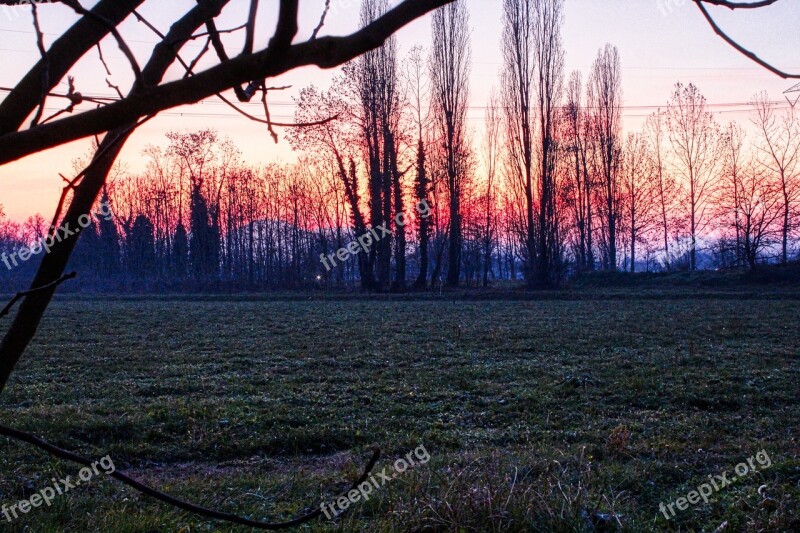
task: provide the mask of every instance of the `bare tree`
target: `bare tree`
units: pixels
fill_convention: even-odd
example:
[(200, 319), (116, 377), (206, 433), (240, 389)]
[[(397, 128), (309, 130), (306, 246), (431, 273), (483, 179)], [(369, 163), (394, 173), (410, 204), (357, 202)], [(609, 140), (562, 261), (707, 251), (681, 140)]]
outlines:
[(760, 164), (752, 154), (748, 158), (744, 150), (745, 133), (741, 127), (732, 123), (726, 129), (721, 139), (723, 159), (722, 168), (724, 178), (717, 189), (716, 208), (721, 214), (720, 219), (722, 223), (733, 228), (735, 234), (736, 258), (747, 263), (750, 269), (754, 269), (764, 250), (771, 245), (774, 237), (781, 234), (779, 222), (782, 215), (782, 198), (780, 181), (775, 179), (770, 169)]
[(792, 231), (796, 228), (797, 204), (800, 199), (800, 121), (793, 106), (779, 115), (776, 104), (770, 101), (767, 92), (762, 92), (753, 98), (753, 122), (759, 133), (760, 140), (758, 144), (759, 160), (766, 170), (776, 178), (780, 192), (782, 217), (781, 238), (781, 263), (787, 263), (789, 254), (789, 241)]
[[(398, 85), (397, 44), (395, 38), (390, 38), (381, 47), (366, 53), (353, 62), (352, 68), (346, 70), (351, 81), (358, 105), (358, 121), (362, 130), (361, 140), (369, 173), (368, 185), (371, 225), (375, 228), (381, 227), (392, 228), (393, 209), (398, 209), (401, 213), (403, 200), (400, 184), (400, 174), (397, 168), (397, 144), (400, 103), (400, 93)], [(388, 289), (390, 284), (392, 249), (392, 238), (384, 238), (370, 247), (370, 262), (374, 264), (376, 269), (373, 289), (380, 291)], [(366, 28), (388, 10), (388, 0), (364, 0), (361, 7), (361, 24)], [(405, 285), (405, 235), (399, 227), (398, 258), (401, 251), (403, 257), (398, 263), (398, 276)]]
[(486, 109), (485, 122), (486, 126), (484, 138), (483, 159), (486, 181), (483, 201), (484, 219), (482, 235), (483, 260), (482, 285), (487, 288), (489, 281), (489, 274), (492, 269), (492, 261), (496, 229), (497, 175), (500, 162), (501, 148), (501, 104), (495, 92), (493, 91)]
[(563, 0), (535, 0), (534, 5), (535, 15), (533, 27), (535, 60), (537, 65), (535, 82), (539, 137), (536, 149), (540, 167), (539, 200), (538, 251), (537, 285), (547, 288), (557, 281), (556, 271), (560, 269), (561, 257), (561, 244), (559, 236), (559, 217), (556, 172), (559, 150), (557, 139), (557, 134), (564, 83), (564, 52), (561, 31), (564, 23), (563, 8)]
[[(416, 175), (414, 187), (414, 198), (418, 205), (430, 204), (431, 180), (427, 170), (428, 160), (427, 155), (428, 149), (426, 139), (430, 124), (430, 85), (424, 58), (424, 51), (422, 47), (414, 47), (409, 54), (404, 75), (409, 104), (412, 114), (412, 118), (416, 131), (417, 148), (416, 167)], [(427, 287), (431, 228), (429, 217), (419, 219), (419, 256), (420, 266), (418, 276), (413, 286), (417, 289), (423, 289)]]
[(619, 177), (621, 133), (622, 118), (621, 114), (622, 100), (621, 71), (619, 53), (616, 47), (607, 44), (598, 54), (593, 66), (589, 82), (587, 99), (592, 113), (592, 124), (599, 162), (600, 184), (598, 191), (601, 199), (600, 206), (603, 217), (603, 229), (605, 252), (605, 269), (617, 270), (617, 229), (619, 214), (620, 190)]
[(449, 201), (449, 236), (447, 286), (458, 287), (460, 279), (462, 243), (463, 238), (461, 204), (469, 162), (470, 153), (468, 141), (466, 116), (469, 103), (469, 79), (471, 55), (469, 32), (469, 15), (464, 0), (457, 0), (434, 13), (432, 25), (433, 43), (431, 54), (431, 78), (434, 121), (437, 129), (438, 143), (443, 154)]
[(686, 210), (689, 218), (690, 248), (689, 268), (694, 271), (697, 266), (696, 252), (698, 235), (705, 230), (711, 218), (709, 202), (712, 198), (715, 174), (719, 160), (719, 128), (711, 112), (707, 110), (706, 99), (692, 83), (687, 86), (677, 83), (667, 109), (670, 142), (675, 158), (675, 169), (686, 190)]
[(645, 126), (645, 135), (648, 145), (649, 156), (653, 164), (655, 187), (655, 193), (658, 215), (658, 222), (660, 238), (663, 249), (663, 265), (668, 271), (671, 266), (671, 258), (670, 243), (675, 232), (676, 228), (674, 213), (680, 192), (677, 182), (669, 171), (665, 144), (666, 140), (667, 119), (665, 114), (662, 110), (658, 110), (647, 119)]
[(561, 33), (563, 22), (563, 0), (504, 0), (504, 24), (502, 45), (504, 58), (503, 81), (503, 105), (505, 110), (506, 138), (510, 160), (509, 174), (515, 178), (523, 193), (524, 199), (525, 226), (524, 241), (527, 269), (526, 275), (529, 285), (548, 286), (554, 282), (553, 271), (558, 261), (556, 184), (555, 173), (557, 158), (556, 133), (564, 81), (564, 54)]
[(534, 52), (534, 6), (530, 0), (503, 0), (503, 27), (502, 48), (504, 63), (502, 74), (502, 95), (505, 129), (505, 138), (508, 155), (508, 167), (506, 171), (514, 181), (514, 185), (521, 188), (524, 199), (524, 223), (526, 230), (523, 236), (523, 242), (526, 255), (526, 277), (530, 285), (534, 281), (534, 267), (537, 255), (535, 227), (535, 201), (534, 192), (536, 173), (534, 166), (535, 107), (534, 103), (535, 93), (534, 82), (536, 67), (536, 60)]
[(647, 148), (647, 143), (643, 134), (636, 133), (629, 133), (622, 153), (621, 168), (621, 211), (624, 215), (624, 225), (627, 230), (628, 244), (630, 252), (630, 273), (636, 272), (637, 243), (643, 243), (654, 224), (655, 187), (659, 183), (654, 179), (657, 175), (654, 170), (654, 165)]
[(567, 186), (568, 196), (568, 204), (572, 207), (575, 229), (577, 233), (576, 258), (579, 270), (594, 270), (593, 231), (593, 204), (592, 200), (594, 193), (593, 180), (589, 168), (591, 136), (589, 116), (584, 105), (582, 81), (580, 72), (574, 70), (569, 79), (566, 104), (564, 110), (564, 136), (566, 140), (565, 151), (571, 154), (570, 172), (571, 180)]
[(744, 249), (743, 221), (740, 207), (743, 201), (743, 172), (753, 170), (744, 168), (748, 163), (745, 159), (744, 148), (745, 132), (740, 126), (734, 123), (730, 123), (723, 132), (721, 138), (721, 151), (722, 159), (721, 178), (717, 188), (716, 206), (717, 216), (723, 225), (732, 227), (735, 263), (737, 267), (743, 266), (745, 260)]

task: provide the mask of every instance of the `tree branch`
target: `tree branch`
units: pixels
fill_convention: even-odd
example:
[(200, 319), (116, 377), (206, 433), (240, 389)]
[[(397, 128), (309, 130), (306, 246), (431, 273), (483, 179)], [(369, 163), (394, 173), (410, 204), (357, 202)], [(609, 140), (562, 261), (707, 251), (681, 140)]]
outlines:
[(76, 271), (71, 273), (66, 274), (54, 281), (43, 286), (27, 290), (27, 291), (17, 293), (7, 305), (0, 312), (0, 318), (7, 316), (15, 304), (20, 300), (30, 295), (44, 291), (53, 290), (66, 281), (75, 278), (77, 275)]
[(291, 44), (298, 31), (298, 24), (297, 20), (299, 4), (299, 0), (282, 0), (280, 3), (280, 10), (276, 29), (274, 35), (269, 44), (269, 48), (287, 49)]
[(245, 43), (243, 53), (246, 54), (252, 54), (254, 49), (254, 39), (256, 28), (256, 20), (259, 2), (258, 0), (251, 0), (248, 18), (246, 25), (246, 32)]
[(709, 4), (726, 7), (733, 9), (752, 9), (769, 6), (775, 4), (778, 0), (766, 0), (762, 2), (736, 3), (720, 0), (693, 0), (704, 16), (715, 33), (719, 36), (731, 46), (745, 56), (768, 70), (784, 79), (800, 79), (800, 74), (793, 74), (785, 72), (775, 67), (752, 52), (741, 45), (723, 31), (710, 14), (704, 4)]
[(315, 65), (321, 68), (333, 68), (382, 45), (388, 37), (413, 20), (454, 0), (406, 0), (375, 21), (352, 35), (344, 37), (325, 37), (291, 46), (285, 50), (277, 50), (271, 47), (252, 55), (237, 57), (189, 78), (145, 89), (119, 102), (29, 130), (0, 136), (0, 164), (16, 160), (29, 154), (112, 129), (141, 117), (185, 104), (191, 104), (240, 84), (273, 77), (302, 66)]
[[(150, 487), (117, 470), (107, 474), (145, 495), (196, 515), (262, 530), (280, 530), (295, 527), (311, 521), (322, 515), (322, 511), (320, 507), (298, 518), (283, 523), (270, 523), (257, 521), (231, 514), (210, 509), (184, 501)], [(56, 457), (88, 467), (92, 466), (93, 462), (84, 457), (51, 444), (29, 433), (5, 426), (0, 424), (0, 435), (31, 444)], [(380, 449), (375, 449), (371, 458), (365, 467), (362, 474), (350, 487), (347, 492), (355, 489), (361, 484), (366, 481), (380, 457)]]
[(315, 28), (310, 38), (312, 41), (316, 39), (319, 33), (325, 24), (326, 18), (330, 8), (330, 0), (326, 0), (323, 12), (321, 16), (318, 24)]
[(701, 0), (704, 2), (709, 4), (728, 8), (732, 10), (739, 9), (756, 9), (770, 6), (775, 4), (780, 0), (765, 0), (750, 2), (734, 2), (726, 0)]

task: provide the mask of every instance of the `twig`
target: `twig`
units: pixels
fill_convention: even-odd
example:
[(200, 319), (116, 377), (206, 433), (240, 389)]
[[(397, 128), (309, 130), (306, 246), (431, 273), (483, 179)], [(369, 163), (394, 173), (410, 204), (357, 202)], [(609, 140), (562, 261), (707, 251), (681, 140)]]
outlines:
[[(110, 102), (116, 102), (120, 100), (108, 97), (94, 97), (82, 96), (83, 100), (89, 102), (95, 103), (99, 105), (106, 105)], [(63, 94), (49, 92), (46, 96), (51, 97), (60, 98), (72, 100), (75, 95)], [(6, 87), (0, 87), (0, 91), (10, 92), (14, 90), (12, 88)]]
[(55, 281), (40, 287), (17, 293), (12, 299), (0, 312), (0, 318), (7, 316), (15, 304), (20, 300), (35, 293), (52, 289), (57, 287), (66, 281), (75, 278), (78, 274), (75, 272), (64, 275)]
[[(246, 28), (246, 24), (227, 30), (218, 30), (214, 22), (210, 21), (206, 24), (209, 31), (193, 35), (191, 39), (207, 36), (207, 42), (197, 57), (188, 65), (178, 54), (177, 58), (186, 71), (185, 78), (194, 75), (194, 69), (201, 58), (207, 53), (209, 45), (213, 45), (220, 59), (228, 57), (219, 35), (223, 33), (230, 33)], [(310, 123), (282, 123), (261, 119), (241, 109), (219, 92), (215, 95), (227, 105), (246, 118), (256, 122), (268, 125), (272, 130), (272, 126), (283, 127), (305, 127), (321, 125), (337, 119), (338, 115), (323, 120)], [(241, 101), (250, 101), (255, 92), (265, 83), (261, 82), (251, 82), (245, 90), (238, 86), (234, 87), (237, 97)], [(165, 37), (158, 29), (137, 12), (134, 11), (135, 16), (162, 39)], [(286, 90), (292, 86), (267, 87), (266, 90)], [(273, 131), (273, 139), (276, 136)]]
[[(161, 39), (165, 39), (165, 35), (161, 32), (151, 23), (141, 15), (138, 11), (134, 9), (133, 12), (134, 15), (140, 23), (142, 23), (152, 31), (158, 35)], [(172, 42), (168, 44), (172, 47)]]
[(319, 22), (317, 26), (314, 30), (309, 40), (315, 40), (323, 27), (325, 23), (327, 15), (329, 11), (330, 5), (330, 0), (326, 0), (325, 6)]
[[(168, 43), (171, 47), (177, 44), (194, 40), (204, 37), (210, 36), (211, 32), (208, 31), (204, 32), (198, 33), (186, 38), (178, 39), (172, 41)], [(220, 34), (225, 34), (234, 33), (243, 29), (247, 28), (247, 23), (228, 29), (221, 30), (217, 29), (216, 32)], [(143, 20), (142, 21), (149, 25), (150, 24)]]
[[(220, 37), (219, 31), (214, 20), (212, 19), (207, 21), (206, 25), (212, 44), (217, 55), (221, 62), (226, 62), (230, 60)], [(252, 97), (248, 98), (241, 86), (237, 84), (233, 86), (233, 88), (238, 100), (241, 102), (249, 102)]]
[[(186, 71), (184, 79), (194, 75), (194, 68), (202, 56), (207, 52), (209, 43), (213, 45), (219, 57), (228, 58), (218, 34), (237, 31), (244, 28), (247, 24), (228, 30), (218, 30), (212, 20), (207, 23), (208, 32), (193, 35), (191, 39), (206, 36), (210, 37), (203, 49), (189, 65), (178, 54), (176, 57)], [(307, 123), (290, 123), (274, 122), (256, 117), (240, 108), (219, 92), (216, 96), (235, 111), (250, 120), (270, 126), (283, 127), (309, 127), (321, 125), (339, 119), (339, 114), (319, 121)], [(233, 88), (239, 101), (249, 102), (253, 96), (264, 83), (254, 81), (249, 84), (247, 88), (243, 90), (238, 85)], [(134, 16), (161, 38), (166, 38), (154, 25), (149, 22), (138, 12), (134, 11)], [(278, 86), (276, 87), (268, 87), (267, 90), (286, 90), (292, 86)]]
[[(338, 119), (340, 116), (339, 114), (317, 121), (305, 123), (294, 123), (270, 122), (273, 126), (290, 128), (295, 127), (310, 127), (323, 125)], [(237, 106), (223, 95), (219, 93), (214, 96), (216, 96), (238, 113), (252, 121), (264, 124), (271, 124), (266, 120), (255, 116), (245, 111)]]
[(47, 96), (49, 84), (49, 57), (45, 48), (44, 41), (44, 37), (39, 22), (38, 13), (36, 3), (31, 2), (31, 7), (34, 26), (37, 38), (37, 44), (42, 60), (44, 67), (42, 71), (42, 88), (40, 102), (35, 115), (31, 122), (31, 128), (36, 127), (43, 114)]
[(97, 21), (106, 26), (109, 31), (114, 37), (117, 42), (118, 46), (128, 60), (134, 73), (136, 80), (139, 85), (144, 86), (144, 82), (141, 70), (135, 57), (132, 51), (113, 23), (102, 16), (92, 11), (83, 8), (78, 0), (60, 0), (66, 5), (73, 9), (78, 14), (92, 18)]
[(100, 61), (104, 67), (106, 72), (108, 76), (111, 76), (112, 74), (104, 58), (104, 57), (100, 42), (99, 41), (96, 45), (98, 52)]
[(49, 230), (48, 237), (54, 238), (57, 231), (57, 224), (60, 218), (67, 195), (70, 190), (74, 190), (79, 181), (83, 178), (84, 173), (82, 173), (71, 180), (67, 178), (62, 174), (58, 175), (68, 184), (63, 187), (61, 195), (54, 214), (54, 217)]
[(268, 91), (265, 85), (262, 85), (262, 103), (264, 110), (269, 133), (270, 133), (275, 143), (278, 144), (279, 138), (277, 134), (274, 130), (272, 122), (270, 117), (270, 113), (267, 100)]
[(193, 70), (202, 58), (208, 51), (212, 42), (210, 36), (206, 41), (205, 45), (198, 54), (185, 68), (186, 70), (185, 77), (189, 77), (193, 74)]
[[(291, 528), (301, 525), (317, 518), (322, 515), (322, 511), (319, 507), (305, 515), (287, 522), (277, 523), (269, 523), (257, 521), (231, 514), (210, 509), (181, 500), (145, 485), (125, 474), (115, 470), (108, 475), (144, 494), (185, 511), (208, 518), (264, 530), (278, 530)], [(2, 425), (0, 425), (0, 435), (22, 441), (33, 445), (56, 457), (85, 466), (90, 466), (94, 463), (88, 459), (53, 445), (31, 434)], [(353, 483), (348, 491), (352, 490), (365, 481), (371, 473), (380, 457), (380, 449), (375, 449), (371, 459), (366, 466), (360, 478)]]
[(124, 99), (124, 96), (118, 85), (112, 84), (108, 78), (106, 78), (106, 82), (108, 87), (116, 91), (117, 94), (119, 95), (120, 99)]

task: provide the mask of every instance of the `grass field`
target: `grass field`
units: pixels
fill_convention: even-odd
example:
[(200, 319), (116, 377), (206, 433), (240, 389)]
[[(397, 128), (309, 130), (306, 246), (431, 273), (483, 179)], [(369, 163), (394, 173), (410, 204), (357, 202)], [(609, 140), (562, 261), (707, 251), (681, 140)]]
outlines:
[[(0, 399), (0, 420), (94, 459), (110, 454), (116, 467), (171, 494), (211, 507), (259, 519), (284, 520), (338, 497), (358, 474), (375, 444), (384, 451), (378, 471), (422, 444), (432, 456), (430, 462), (400, 476), (337, 519), (315, 521), (303, 531), (612, 531), (711, 531), (727, 521), (726, 531), (792, 531), (800, 527), (800, 348), (797, 298), (725, 295), (697, 297), (612, 298), (597, 292), (593, 297), (522, 301), (421, 300), (216, 298), (62, 298), (53, 304), (35, 341)], [(245, 531), (176, 511), (101, 476), (8, 524), (0, 514), (0, 529), (12, 531)], [(29, 446), (0, 438), (0, 501), (9, 506), (50, 484), (53, 477), (77, 476), (80, 466), (55, 460)], [(667, 520), (659, 510), (659, 502), (670, 503), (764, 449), (772, 462)]]

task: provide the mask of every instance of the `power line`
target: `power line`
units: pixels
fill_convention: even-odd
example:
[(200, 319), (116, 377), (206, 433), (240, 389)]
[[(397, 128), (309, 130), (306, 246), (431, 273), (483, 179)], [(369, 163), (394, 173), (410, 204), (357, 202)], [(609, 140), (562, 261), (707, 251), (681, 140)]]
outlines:
[[(747, 108), (741, 111), (747, 111), (752, 106), (752, 102), (722, 102), (718, 103), (705, 103), (706, 107), (714, 109), (719, 108), (731, 108), (740, 107)], [(668, 103), (665, 102), (661, 104), (649, 105), (638, 104), (636, 105), (625, 105), (619, 107), (623, 110), (640, 110), (638, 111), (665, 109)], [(109, 94), (83, 92), (83, 95), (91, 98), (102, 99), (112, 101), (120, 101), (117, 95)], [(283, 101), (269, 101), (270, 107), (298, 107), (297, 102)], [(211, 99), (205, 99), (191, 105), (202, 105), (227, 106), (224, 102)], [(259, 102), (236, 103), (240, 107), (255, 107), (263, 109), (263, 105)], [(467, 106), (471, 110), (486, 110), (489, 106)], [(778, 106), (787, 103), (783, 100), (775, 100), (767, 103)], [(593, 106), (581, 106), (580, 110), (591, 110)], [(0, 87), (0, 92), (10, 92), (9, 88)]]
[[(167, 117), (227, 119), (232, 118), (244, 118), (239, 114), (234, 112), (222, 113), (196, 111), (177, 111), (173, 109), (159, 113), (158, 116)], [(707, 103), (706, 106), (715, 114), (744, 114), (752, 112), (750, 102), (724, 102), (722, 103)], [(660, 105), (639, 105), (621, 106), (622, 111), (633, 111), (631, 112), (665, 109), (667, 104)], [(83, 93), (87, 97), (112, 101), (119, 101), (119, 97), (97, 93)], [(223, 102), (212, 100), (202, 100), (193, 105), (228, 106)], [(787, 110), (791, 108), (785, 101), (772, 101), (767, 103), (774, 105), (776, 110)], [(296, 108), (298, 104), (291, 102), (270, 102), (270, 107), (289, 107)], [(647, 118), (652, 114), (630, 113), (623, 113), (623, 118)], [(272, 115), (272, 119), (283, 120), (292, 120), (297, 118), (293, 115), (281, 114), (283, 115)], [(251, 102), (249, 103), (236, 104), (243, 108), (249, 106), (263, 109), (263, 104)], [(482, 121), (486, 118), (481, 116), (468, 116), (467, 121)], [(486, 110), (487, 106), (469, 106), (468, 109), (474, 111)], [(62, 108), (46, 107), (46, 111), (58, 111)], [(8, 88), (0, 87), (0, 92), (11, 92)], [(581, 110), (590, 110), (592, 107), (584, 106)]]

